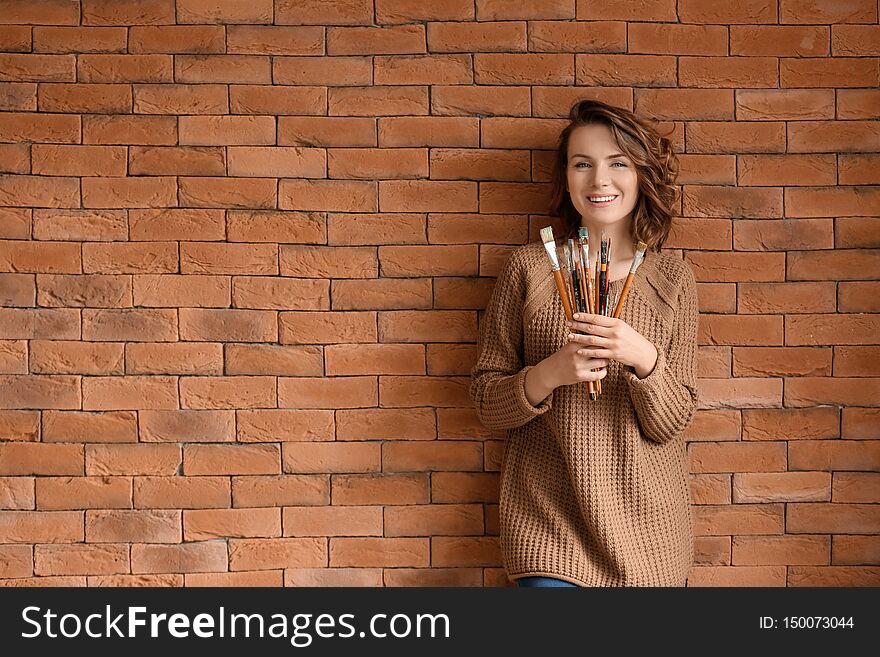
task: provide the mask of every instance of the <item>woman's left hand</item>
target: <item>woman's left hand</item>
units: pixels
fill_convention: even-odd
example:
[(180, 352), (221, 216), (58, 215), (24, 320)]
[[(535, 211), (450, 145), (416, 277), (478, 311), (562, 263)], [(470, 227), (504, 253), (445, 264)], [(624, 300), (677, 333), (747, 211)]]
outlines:
[(639, 378), (644, 378), (653, 371), (657, 358), (656, 348), (652, 343), (621, 319), (600, 315), (579, 313), (574, 315), (575, 321), (566, 323), (571, 332), (568, 340), (584, 345), (578, 352), (585, 357), (611, 359), (632, 367)]

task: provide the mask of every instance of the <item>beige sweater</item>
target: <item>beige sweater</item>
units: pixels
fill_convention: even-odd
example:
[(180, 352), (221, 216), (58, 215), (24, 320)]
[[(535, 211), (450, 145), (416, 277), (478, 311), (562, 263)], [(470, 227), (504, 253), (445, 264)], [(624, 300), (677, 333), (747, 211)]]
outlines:
[[(543, 245), (537, 242), (516, 249), (500, 273), (480, 326), (480, 354), (472, 372), (471, 396), (484, 426), (509, 432), (501, 473), (500, 511), (502, 556), (510, 579), (538, 575), (560, 578), (584, 586), (684, 586), (693, 560), (693, 537), (687, 453), (682, 433), (693, 417), (698, 400), (695, 379), (696, 334), (698, 317), (696, 286), (692, 270), (683, 260), (665, 253), (649, 252), (637, 273), (620, 318), (655, 345), (659, 355), (653, 372), (639, 380), (632, 368), (611, 360), (598, 401), (589, 401), (586, 383), (559, 387), (535, 407), (526, 398), (523, 381), (528, 370), (567, 343), (566, 319)], [(611, 299), (621, 290), (625, 280), (611, 281)]]

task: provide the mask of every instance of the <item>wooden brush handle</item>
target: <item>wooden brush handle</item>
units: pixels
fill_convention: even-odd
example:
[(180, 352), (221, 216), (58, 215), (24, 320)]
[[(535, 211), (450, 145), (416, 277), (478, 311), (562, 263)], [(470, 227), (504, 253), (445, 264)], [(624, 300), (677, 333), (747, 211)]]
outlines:
[(567, 320), (572, 321), (573, 317), (572, 308), (568, 296), (567, 287), (561, 271), (557, 269), (553, 272), (558, 290), (564, 309)]
[(619, 318), (620, 314), (633, 282), (634, 278), (634, 274), (630, 272), (627, 277), (618, 302), (613, 314), (613, 318)]

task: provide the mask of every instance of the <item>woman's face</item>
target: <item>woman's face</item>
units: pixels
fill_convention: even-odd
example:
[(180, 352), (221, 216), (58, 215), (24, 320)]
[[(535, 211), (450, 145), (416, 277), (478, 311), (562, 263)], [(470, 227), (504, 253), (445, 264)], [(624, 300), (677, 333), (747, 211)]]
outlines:
[[(634, 163), (622, 153), (615, 141), (610, 128), (602, 124), (592, 124), (575, 128), (571, 133), (568, 146), (567, 187), (573, 204), (582, 217), (582, 224), (601, 229), (630, 219), (638, 199), (638, 178)], [(611, 201), (595, 202), (591, 199), (613, 196)]]

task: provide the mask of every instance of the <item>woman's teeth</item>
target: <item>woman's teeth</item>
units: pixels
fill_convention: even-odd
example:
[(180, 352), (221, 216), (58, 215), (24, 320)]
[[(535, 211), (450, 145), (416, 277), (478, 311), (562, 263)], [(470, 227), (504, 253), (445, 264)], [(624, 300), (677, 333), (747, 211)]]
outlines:
[(593, 203), (603, 203), (608, 202), (616, 198), (616, 196), (605, 196), (601, 197), (590, 197), (588, 200)]

